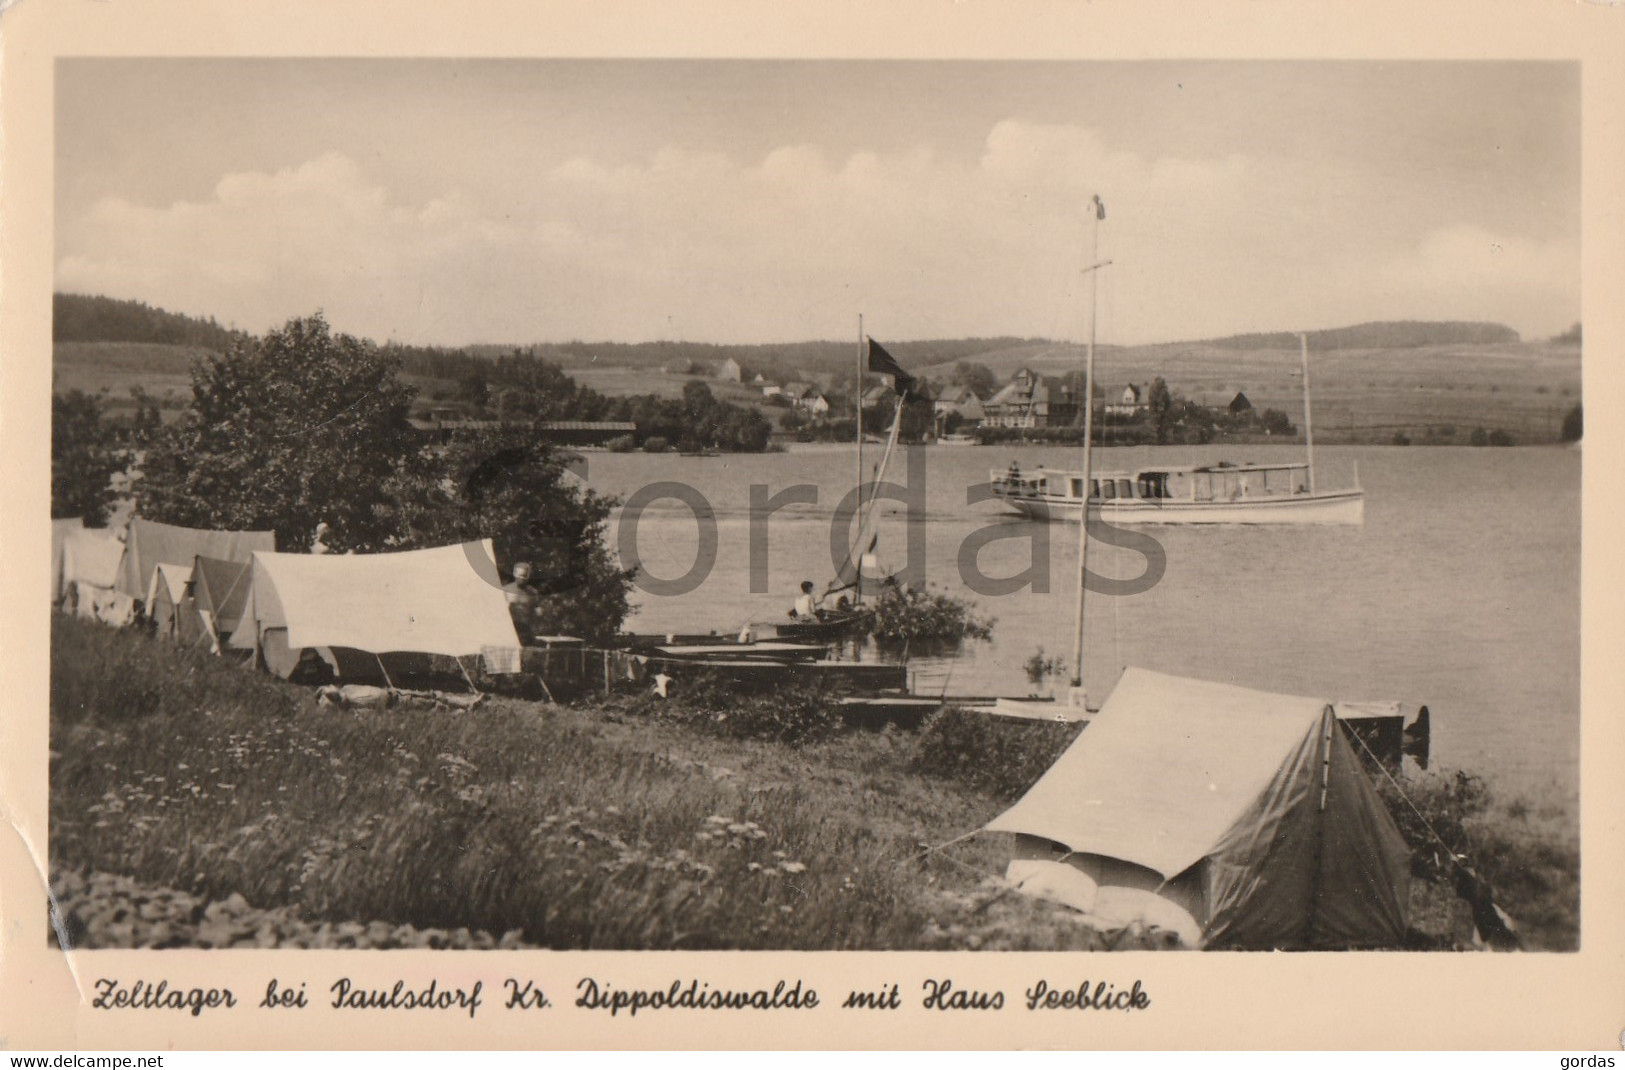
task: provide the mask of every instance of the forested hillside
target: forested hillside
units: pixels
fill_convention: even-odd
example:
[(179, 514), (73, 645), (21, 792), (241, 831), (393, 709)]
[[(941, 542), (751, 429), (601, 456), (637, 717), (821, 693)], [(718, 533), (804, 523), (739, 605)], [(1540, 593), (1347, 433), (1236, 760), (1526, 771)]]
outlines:
[(87, 295), (56, 293), (53, 300), (53, 341), (58, 342), (126, 342), (191, 346), (224, 351), (239, 333), (221, 326), (211, 317), (205, 320), (152, 307), (142, 302)]

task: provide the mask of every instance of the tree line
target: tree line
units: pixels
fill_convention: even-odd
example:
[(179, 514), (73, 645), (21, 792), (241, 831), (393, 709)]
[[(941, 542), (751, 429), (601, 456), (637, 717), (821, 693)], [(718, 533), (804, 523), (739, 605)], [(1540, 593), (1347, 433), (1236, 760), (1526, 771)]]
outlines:
[(115, 495), (110, 481), (121, 472), (132, 478), (128, 492), (138, 516), (188, 527), (274, 531), (280, 550), (298, 552), (320, 546), (334, 553), (399, 551), (490, 538), (504, 570), (521, 560), (537, 564), (531, 581), (539, 590), (542, 623), (547, 629), (603, 641), (616, 633), (627, 614), (633, 572), (620, 568), (603, 538), (615, 500), (595, 494), (567, 471), (564, 457), (519, 424), (491, 426), (442, 448), (429, 445), (408, 420), (416, 390), (401, 380), (399, 363), (370, 343), (332, 331), (321, 314), (292, 320), (261, 338), (237, 337), (222, 355), (209, 355), (194, 364), (190, 405), (173, 425), (144, 422), (137, 434), (123, 434), (99, 411), (99, 399), (74, 391), (53, 399), (52, 516), (83, 516), (88, 524), (104, 523)]

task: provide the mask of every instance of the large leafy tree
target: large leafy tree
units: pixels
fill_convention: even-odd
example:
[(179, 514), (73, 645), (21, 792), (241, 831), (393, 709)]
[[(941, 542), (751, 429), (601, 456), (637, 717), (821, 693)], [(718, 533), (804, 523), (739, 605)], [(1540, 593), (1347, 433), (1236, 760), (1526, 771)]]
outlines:
[(116, 446), (113, 430), (104, 419), (98, 398), (77, 389), (62, 395), (53, 395), (52, 409), (52, 516), (58, 518), (82, 517), (87, 526), (100, 526), (106, 523), (115, 495), (110, 479), (125, 467), (124, 453)]
[(322, 539), (332, 551), (377, 551), (411, 545), (409, 518), (414, 501), (421, 501), (430, 477), (430, 458), (421, 448), (407, 419), (414, 391), (399, 380), (395, 363), (370, 343), (332, 332), (321, 314), (291, 320), (262, 339), (239, 339), (224, 356), (205, 357), (193, 370), (192, 409), (178, 424), (155, 438), (146, 458), (138, 508), (142, 516), (182, 525), (237, 530), (275, 530), (279, 548), (298, 552), (312, 545), (319, 525), (327, 525)]
[(491, 537), (499, 567), (506, 574), (520, 560), (533, 565), (531, 584), (537, 592), (540, 631), (604, 641), (616, 634), (627, 614), (634, 571), (622, 569), (604, 541), (615, 500), (597, 495), (566, 463), (567, 455), (541, 442), (522, 425), (508, 425), (453, 444), (444, 455), (441, 478), (435, 483), (429, 504), (414, 519), (415, 539), (427, 546)]

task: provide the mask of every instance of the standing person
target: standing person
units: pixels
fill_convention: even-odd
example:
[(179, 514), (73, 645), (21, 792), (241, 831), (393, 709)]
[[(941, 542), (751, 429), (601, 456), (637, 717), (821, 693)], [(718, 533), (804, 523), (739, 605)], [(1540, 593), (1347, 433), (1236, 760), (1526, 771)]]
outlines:
[(526, 562), (519, 562), (514, 565), (512, 579), (503, 589), (516, 630), (522, 643), (534, 638), (536, 622), (537, 594), (529, 583), (532, 572), (531, 566)]

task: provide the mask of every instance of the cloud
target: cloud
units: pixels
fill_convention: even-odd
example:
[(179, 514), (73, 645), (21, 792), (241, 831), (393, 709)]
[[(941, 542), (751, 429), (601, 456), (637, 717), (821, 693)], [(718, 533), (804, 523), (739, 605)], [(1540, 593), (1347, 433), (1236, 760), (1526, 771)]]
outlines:
[(453, 188), (409, 198), (375, 180), (357, 160), (334, 152), (277, 171), (226, 174), (207, 199), (155, 207), (110, 198), (61, 228), (58, 286), (134, 298), (259, 329), (319, 307), (341, 328), (380, 338), (435, 342), (680, 338), (716, 341), (772, 341), (843, 336), (860, 310), (881, 335), (901, 338), (1006, 333), (1076, 338), (1083, 332), (1083, 278), (1092, 194), (1106, 199), (1101, 253), (1115, 259), (1102, 309), (1102, 336), (1133, 342), (1382, 316), (1465, 317), (1464, 309), (1526, 309), (1577, 294), (1577, 254), (1560, 242), (1533, 247), (1466, 226), (1386, 233), (1378, 223), (1356, 250), (1345, 239), (1353, 217), (1381, 220), (1380, 211), (1314, 210), (1316, 179), (1300, 170), (1285, 174), (1242, 156), (1151, 157), (1112, 146), (1091, 128), (1009, 120), (990, 128), (978, 156), (948, 158), (926, 144), (833, 157), (819, 144), (786, 144), (750, 160), (674, 146), (614, 164), (583, 153), (547, 170), (514, 175), (498, 195), (475, 200)]

